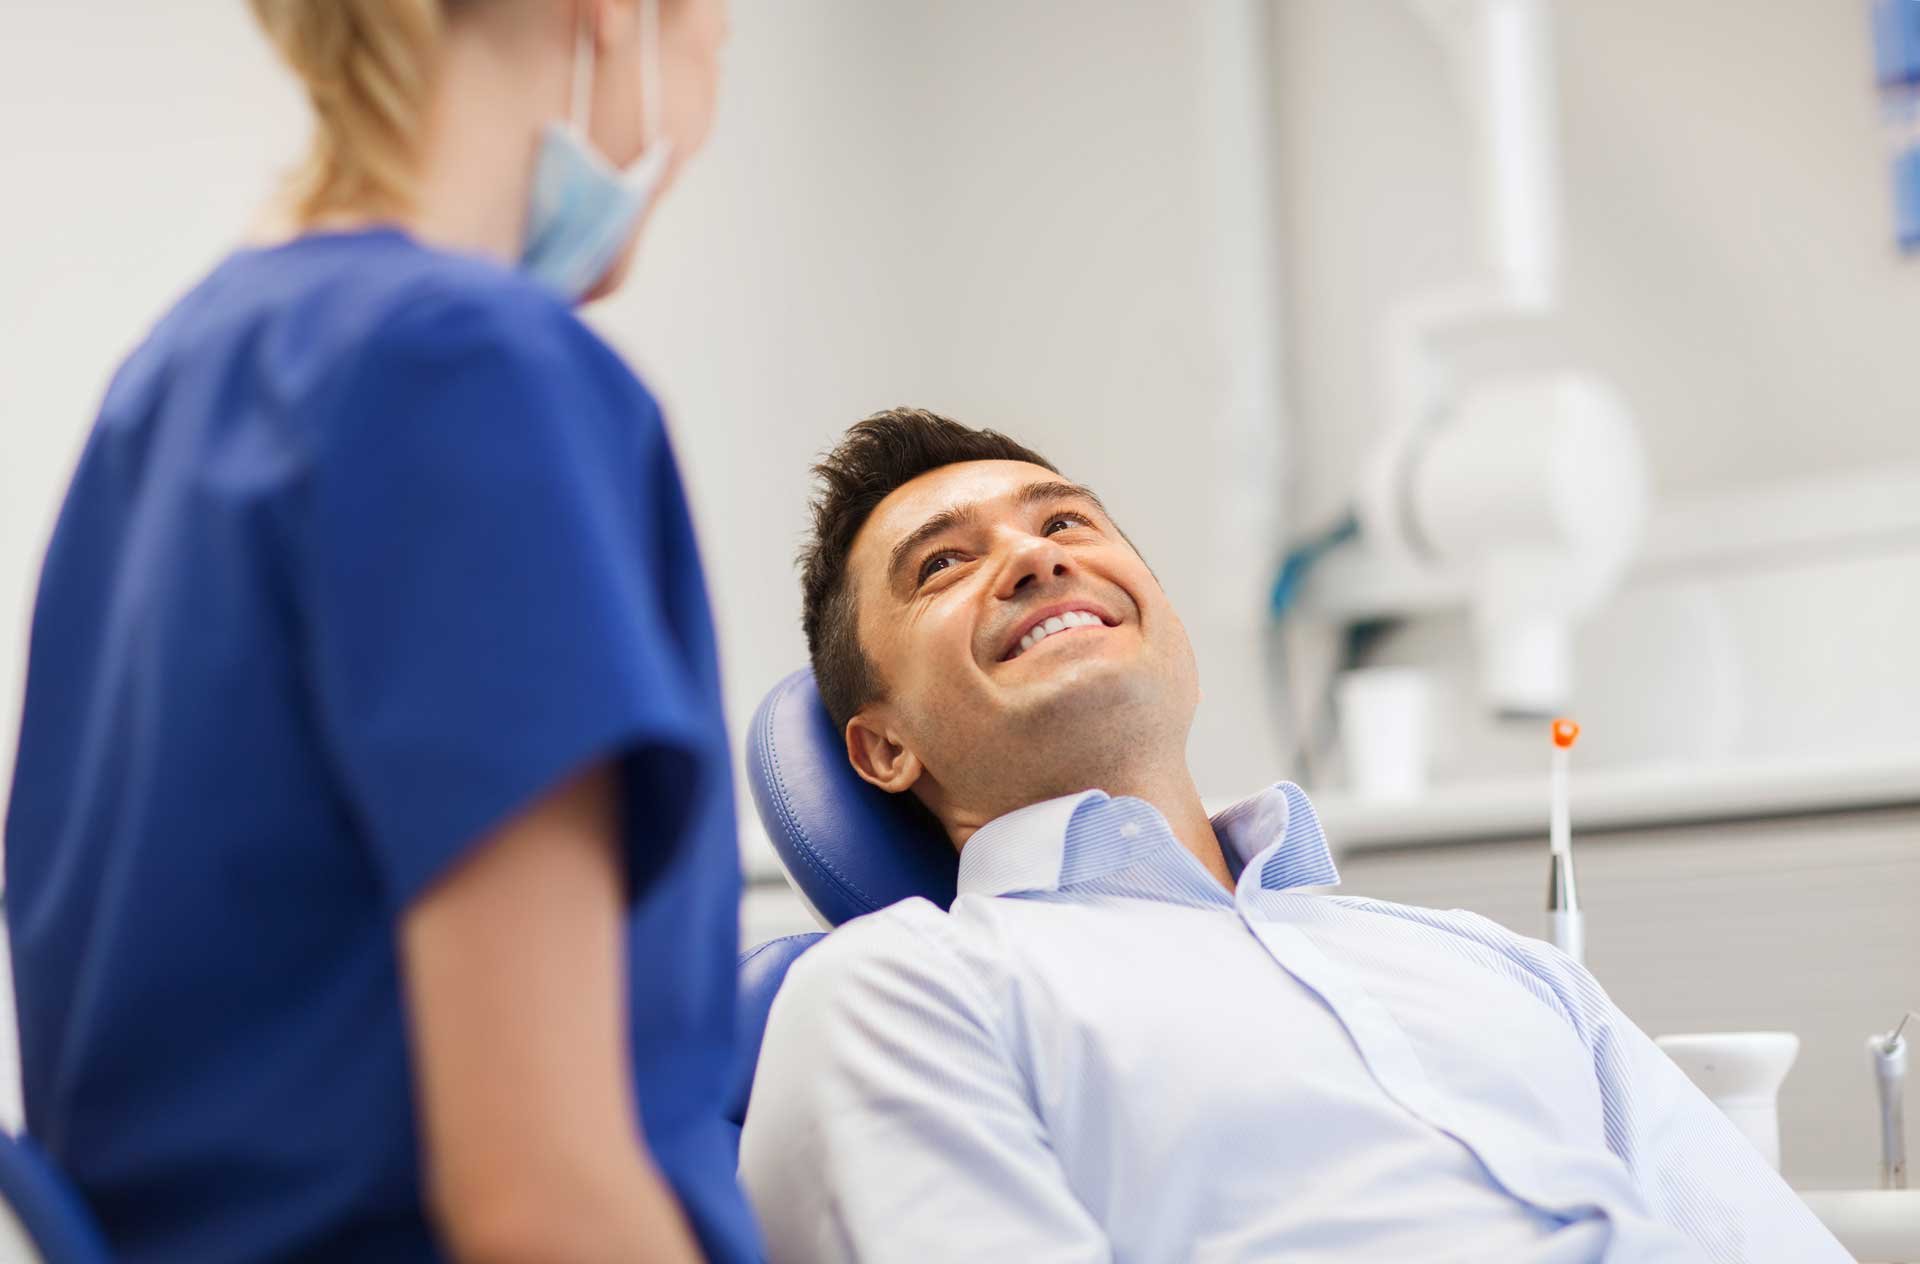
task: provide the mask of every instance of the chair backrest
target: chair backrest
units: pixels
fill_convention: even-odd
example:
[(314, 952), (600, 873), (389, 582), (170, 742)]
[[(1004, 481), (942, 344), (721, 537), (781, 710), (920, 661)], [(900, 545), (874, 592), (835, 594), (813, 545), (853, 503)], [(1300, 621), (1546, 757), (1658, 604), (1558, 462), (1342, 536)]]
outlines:
[(107, 1264), (109, 1258), (105, 1238), (76, 1190), (39, 1147), (28, 1138), (0, 1133), (0, 1260), (42, 1261), (46, 1264)]
[(736, 1040), (732, 1078), (733, 1089), (726, 1106), (726, 1118), (737, 1128), (743, 1124), (751, 1094), (752, 1084), (770, 1007), (791, 965), (816, 942), (825, 937), (822, 931), (785, 936), (765, 942), (740, 955), (736, 1014)]
[[(821, 701), (810, 670), (802, 668), (777, 684), (758, 708), (748, 735), (748, 773), (759, 817), (785, 867), (804, 898), (820, 918), (833, 926), (917, 894), (947, 908), (954, 896), (958, 856), (936, 821), (911, 796), (890, 796), (860, 779), (847, 762), (843, 741)], [(738, 1127), (744, 1120), (769, 1009), (788, 969), (822, 934), (789, 935), (758, 945), (741, 956), (736, 1023), (736, 1058), (728, 1117)]]
[(778, 683), (760, 706), (752, 722), (747, 751), (751, 787), (761, 821), (793, 881), (816, 913), (833, 926), (912, 896), (923, 896), (945, 909), (953, 902), (958, 866), (957, 852), (932, 816), (910, 794), (890, 795), (863, 781), (848, 763), (843, 738), (822, 704), (811, 670), (803, 668)]

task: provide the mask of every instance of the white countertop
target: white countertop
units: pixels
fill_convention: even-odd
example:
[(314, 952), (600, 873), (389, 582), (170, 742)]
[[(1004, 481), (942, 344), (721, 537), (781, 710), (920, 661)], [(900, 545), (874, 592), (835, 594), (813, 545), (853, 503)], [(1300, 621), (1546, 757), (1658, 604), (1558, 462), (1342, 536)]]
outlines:
[[(1575, 772), (1570, 789), (1575, 831), (1608, 830), (1920, 804), (1920, 747), (1899, 752), (1712, 765), (1690, 764)], [(1359, 799), (1335, 792), (1315, 793), (1314, 800), (1336, 851), (1545, 834), (1547, 826), (1547, 779), (1544, 768), (1539, 777), (1439, 786), (1422, 795), (1401, 799)]]
[[(1570, 791), (1576, 832), (1688, 824), (1920, 804), (1920, 748), (1891, 753), (1702, 765), (1668, 765), (1575, 772)], [(1539, 777), (1442, 785), (1421, 796), (1402, 799), (1360, 799), (1335, 791), (1316, 791), (1312, 796), (1336, 854), (1361, 849), (1536, 836), (1544, 838), (1547, 826), (1547, 781), (1544, 771)], [(779, 884), (784, 875), (749, 806), (741, 814), (744, 868), (750, 880)]]

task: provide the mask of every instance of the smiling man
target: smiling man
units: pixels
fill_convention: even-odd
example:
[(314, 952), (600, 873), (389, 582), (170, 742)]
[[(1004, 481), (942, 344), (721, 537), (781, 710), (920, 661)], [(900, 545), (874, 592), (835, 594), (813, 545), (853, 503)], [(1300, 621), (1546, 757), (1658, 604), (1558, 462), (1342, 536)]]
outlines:
[(1322, 1261), (1844, 1261), (1848, 1257), (1736, 1130), (1566, 956), (1480, 918), (1321, 892), (1338, 880), (1312, 808), (1296, 786), (1276, 786), (1208, 819), (1185, 758), (1199, 677), (1186, 632), (1157, 580), (1094, 494), (1012, 439), (901, 409), (862, 421), (820, 465), (813, 538), (804, 557), (804, 623), (821, 693), (862, 778), (923, 803), (960, 851), (959, 894), (949, 912), (914, 899), (844, 925), (794, 966), (770, 1015), (740, 1162), (775, 1260)]

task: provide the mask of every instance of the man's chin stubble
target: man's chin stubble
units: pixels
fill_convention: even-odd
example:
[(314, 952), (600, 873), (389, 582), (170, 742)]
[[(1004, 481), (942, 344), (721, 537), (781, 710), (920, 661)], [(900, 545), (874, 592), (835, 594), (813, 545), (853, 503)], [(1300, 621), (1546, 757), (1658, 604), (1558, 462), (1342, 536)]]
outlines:
[(1169, 704), (1156, 683), (1120, 678), (1079, 683), (1035, 698), (1008, 718), (994, 774), (1004, 786), (1021, 785), (1020, 798), (1029, 803), (1085, 789), (1127, 784), (1137, 776), (1142, 761), (1184, 760), (1184, 728), (1167, 712)]

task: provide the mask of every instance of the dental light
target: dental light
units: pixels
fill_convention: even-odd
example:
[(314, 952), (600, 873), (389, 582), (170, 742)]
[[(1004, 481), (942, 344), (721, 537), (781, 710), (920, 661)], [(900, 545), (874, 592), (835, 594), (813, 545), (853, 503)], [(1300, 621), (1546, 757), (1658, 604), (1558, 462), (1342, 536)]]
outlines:
[(1624, 407), (1603, 384), (1576, 373), (1497, 379), (1463, 393), (1430, 425), (1391, 434), (1376, 455), (1376, 469), (1357, 507), (1363, 540), (1378, 560), (1428, 581), (1410, 592), (1442, 590), (1468, 605), (1478, 648), (1482, 694), (1499, 712), (1536, 715), (1562, 710), (1571, 698), (1573, 628), (1612, 592), (1629, 563), (1646, 510), (1646, 475), (1635, 432)]
[(1559, 291), (1559, 212), (1549, 0), (1411, 0), (1438, 34), (1475, 121), (1489, 275), (1472, 283), (1408, 298), (1384, 322), (1382, 364), (1387, 390), (1385, 426), (1364, 464), (1353, 504), (1358, 540), (1320, 564), (1304, 599), (1321, 613), (1360, 621), (1464, 604), (1472, 613), (1484, 700), (1496, 712), (1551, 716), (1571, 701), (1573, 631), (1618, 585), (1635, 548), (1647, 509), (1646, 464), (1631, 415), (1608, 385), (1575, 369), (1505, 374), (1462, 383), (1452, 369), (1442, 343), (1471, 331), (1537, 324), (1555, 312)]

